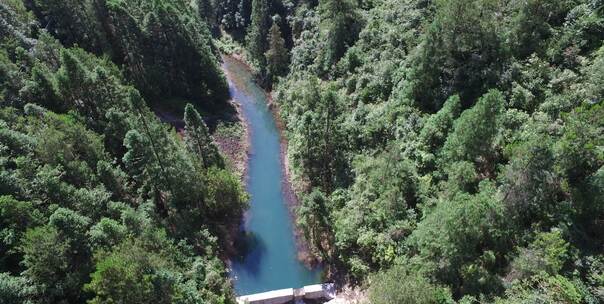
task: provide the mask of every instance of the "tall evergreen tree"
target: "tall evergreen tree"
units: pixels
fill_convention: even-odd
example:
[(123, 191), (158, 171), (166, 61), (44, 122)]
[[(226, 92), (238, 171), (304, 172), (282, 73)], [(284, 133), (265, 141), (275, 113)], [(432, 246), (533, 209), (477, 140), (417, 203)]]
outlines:
[(272, 82), (276, 81), (277, 76), (281, 76), (287, 71), (288, 61), (288, 51), (285, 46), (285, 42), (282, 36), (279, 24), (280, 17), (277, 14), (273, 19), (272, 25), (269, 31), (269, 46), (265, 56), (267, 64), (267, 75)]
[(216, 21), (216, 11), (215, 2), (211, 0), (196, 0), (195, 2), (197, 9), (198, 15), (207, 23), (210, 28), (215, 28), (213, 27), (217, 26)]
[(251, 23), (249, 27), (246, 39), (247, 48), (254, 62), (262, 69), (264, 69), (266, 62), (265, 63), (264, 53), (267, 48), (267, 43), (266, 39), (268, 32), (269, 23), (268, 16), (269, 11), (267, 0), (252, 0), (252, 6)]
[(187, 104), (185, 108), (184, 120), (185, 122), (185, 139), (189, 150), (199, 157), (202, 161), (203, 166), (206, 168), (213, 166), (224, 167), (224, 162), (210, 136), (209, 131), (205, 123), (202, 119), (201, 116), (192, 104)]
[(319, 254), (326, 251), (324, 247), (325, 242), (325, 238), (329, 236), (329, 216), (326, 204), (326, 197), (321, 191), (316, 188), (313, 192), (304, 197), (301, 204), (297, 210), (298, 223), (302, 228), (305, 237), (312, 247)]
[(455, 160), (475, 161), (480, 157), (489, 157), (492, 150), (493, 141), (497, 132), (498, 120), (503, 108), (504, 98), (502, 94), (497, 90), (492, 90), (481, 97), (475, 106), (463, 112), (460, 116), (454, 123), (453, 131), (448, 137), (443, 148), (443, 157), (448, 160)]
[(323, 54), (323, 68), (328, 69), (340, 59), (344, 54), (348, 46), (352, 45), (356, 39), (358, 35), (356, 12), (356, 7), (353, 1), (346, 0), (321, 0), (319, 9), (321, 20), (321, 25), (322, 31), (325, 35), (326, 43), (327, 44)]

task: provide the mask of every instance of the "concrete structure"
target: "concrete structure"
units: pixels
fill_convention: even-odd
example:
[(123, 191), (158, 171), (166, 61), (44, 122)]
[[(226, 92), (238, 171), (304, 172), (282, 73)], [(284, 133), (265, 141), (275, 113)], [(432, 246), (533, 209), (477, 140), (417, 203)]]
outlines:
[(327, 283), (325, 284), (320, 284), (305, 286), (302, 288), (304, 291), (304, 299), (319, 299), (323, 298), (330, 299), (335, 297), (335, 287), (333, 283)]
[(335, 287), (333, 283), (323, 283), (325, 284), (320, 284), (305, 286), (301, 288), (294, 289), (292, 288), (276, 290), (237, 297), (237, 302), (241, 304), (281, 304), (297, 302), (300, 300), (309, 299), (315, 300), (322, 299), (329, 300), (335, 298)]
[(289, 288), (287, 289), (283, 289), (254, 294), (242, 296), (237, 298), (237, 302), (243, 304), (283, 304), (294, 300), (294, 288)]

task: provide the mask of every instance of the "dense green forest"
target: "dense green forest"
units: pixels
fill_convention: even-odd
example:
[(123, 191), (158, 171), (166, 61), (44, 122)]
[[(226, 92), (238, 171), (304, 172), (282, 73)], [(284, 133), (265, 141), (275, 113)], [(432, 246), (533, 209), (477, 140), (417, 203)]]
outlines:
[(331, 266), (331, 275), (336, 279), (369, 286), (369, 299), (372, 304), (393, 303), (489, 303), (604, 303), (604, 2), (597, 0), (538, 0), (516, 1), (474, 0), (322, 0), (299, 2), (286, 15), (293, 45), (288, 72), (276, 80), (274, 98), (279, 105), (289, 143), (289, 158), (298, 183), (306, 192), (298, 209), (298, 222), (318, 259)]
[[(247, 200), (237, 176), (228, 168), (209, 135), (208, 128), (194, 105), (204, 110), (227, 108), (228, 93), (208, 27), (193, 7), (180, 1), (33, 1), (1, 0), (0, 9), (0, 303), (234, 303), (234, 297), (221, 256), (230, 226), (238, 224)], [(147, 104), (156, 104), (179, 98), (191, 101), (184, 110), (184, 131), (180, 133), (158, 120)]]
[[(233, 303), (234, 297), (221, 257), (228, 234), (227, 227), (238, 221), (246, 205), (246, 194), (213, 143), (199, 111), (227, 112), (228, 86), (219, 67), (219, 50), (238, 52), (252, 66), (261, 84), (271, 90), (285, 129), (289, 162), (300, 198), (296, 219), (316, 260), (326, 266), (329, 279), (366, 288), (371, 304), (428, 303), (603, 303), (604, 293), (604, 0), (0, 0), (0, 303)], [(191, 102), (184, 110), (185, 131), (180, 134), (158, 120), (150, 108), (176, 99)]]

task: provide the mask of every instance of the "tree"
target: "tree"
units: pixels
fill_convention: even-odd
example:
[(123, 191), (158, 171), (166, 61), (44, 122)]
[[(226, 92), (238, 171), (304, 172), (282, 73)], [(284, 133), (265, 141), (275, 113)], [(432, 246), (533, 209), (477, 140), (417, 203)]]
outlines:
[(421, 304), (454, 303), (449, 291), (442, 287), (433, 285), (419, 273), (414, 273), (401, 265), (397, 265), (386, 271), (379, 272), (371, 277), (371, 284), (368, 292), (368, 296), (372, 304)]
[(345, 254), (346, 258), (344, 262), (350, 265), (352, 274), (356, 277), (363, 278), (367, 273), (368, 269), (381, 269), (392, 265), (398, 253), (398, 243), (405, 239), (416, 224), (415, 208), (418, 201), (418, 178), (412, 162), (401, 157), (396, 145), (393, 145), (375, 157), (365, 156), (357, 157), (353, 163), (353, 171), (356, 175), (354, 182), (350, 188), (348, 194), (349, 198), (341, 208), (335, 209), (332, 217), (334, 234), (338, 251)]
[(515, 14), (512, 19), (511, 28), (508, 39), (513, 44), (511, 48), (516, 56), (523, 59), (534, 52), (543, 52), (543, 43), (552, 35), (552, 25), (556, 25), (564, 22), (564, 17), (570, 5), (564, 1), (556, 0), (548, 0), (544, 1), (534, 0), (518, 2), (511, 4)]
[[(207, 40), (198, 17), (190, 13), (189, 1), (84, 0), (80, 1), (25, 1), (54, 9), (40, 13), (66, 17), (60, 20), (40, 20), (50, 30), (61, 36), (72, 34), (58, 29), (66, 24), (78, 33), (85, 33), (80, 39), (93, 39), (86, 27), (97, 18), (104, 21), (99, 36), (106, 30), (111, 32), (111, 46), (117, 53), (107, 52), (105, 57), (98, 57), (78, 48), (66, 48), (39, 27), (33, 14), (23, 7), (23, 0), (0, 1), (0, 124), (0, 303), (45, 303), (128, 302), (128, 292), (139, 293), (138, 283), (151, 283), (151, 292), (138, 301), (144, 303), (235, 303), (222, 261), (215, 256), (220, 253), (215, 234), (233, 221), (239, 221), (246, 200), (239, 181), (229, 170), (212, 168), (216, 172), (207, 172), (187, 149), (185, 141), (173, 128), (163, 123), (150, 111), (142, 97), (129, 83), (136, 83), (128, 74), (128, 60), (135, 60), (142, 74), (135, 75), (148, 86), (166, 83), (174, 87), (178, 82), (173, 79), (187, 79), (186, 85), (208, 96), (217, 96), (222, 87), (195, 78), (195, 74), (211, 74), (215, 51)], [(115, 298), (107, 299), (82, 287), (91, 280), (95, 264), (119, 250), (133, 255), (115, 254), (112, 280), (100, 280), (99, 291), (119, 293)], [(79, 19), (90, 12), (73, 10), (93, 10), (90, 19)], [(111, 56), (120, 63), (121, 69), (110, 61)], [(205, 190), (213, 197), (204, 202)], [(123, 16), (115, 12), (128, 7)], [(156, 72), (165, 79), (152, 79)], [(132, 237), (144, 243), (128, 242)], [(194, 55), (201, 50), (207, 57)], [(181, 65), (186, 60), (188, 72)]]
[(34, 208), (34, 204), (30, 202), (17, 200), (11, 196), (0, 196), (0, 272), (9, 271), (15, 273), (20, 271), (19, 263), (22, 257), (18, 250), (18, 244), (28, 228), (32, 228), (38, 225), (42, 224), (42, 215), (38, 210)]
[(81, 268), (73, 262), (73, 252), (68, 242), (63, 240), (57, 228), (50, 226), (42, 226), (28, 231), (23, 241), (22, 250), (24, 255), (23, 262), (25, 270), (22, 274), (40, 289), (40, 294), (38, 300), (42, 303), (55, 303), (65, 300), (76, 302), (82, 300), (81, 288), (85, 278), (86, 270)]
[(357, 38), (359, 30), (358, 27), (358, 17), (356, 10), (355, 2), (347, 0), (321, 0), (319, 3), (319, 11), (321, 19), (321, 29), (326, 40), (326, 46), (322, 54), (323, 58), (322, 67), (324, 71), (329, 71), (338, 61), (344, 54), (347, 48), (353, 44)]
[(24, 2), (34, 12), (45, 28), (55, 35), (67, 46), (71, 46), (78, 44), (90, 51), (99, 54), (108, 51), (109, 47), (105, 33), (102, 29), (91, 1), (76, 1), (72, 0), (58, 1), (33, 0)]
[(512, 269), (509, 278), (522, 280), (541, 273), (546, 273), (550, 275), (558, 275), (569, 258), (569, 244), (563, 239), (560, 229), (553, 229), (549, 232), (542, 232), (538, 233), (534, 241), (525, 248), (521, 248), (518, 256), (511, 263)]
[(246, 37), (246, 45), (248, 50), (255, 65), (264, 70), (266, 63), (264, 56), (264, 54), (267, 48), (267, 41), (266, 41), (269, 25), (269, 9), (267, 0), (252, 0), (251, 24), (249, 25)]
[(533, 303), (537, 302), (548, 303), (562, 303), (577, 304), (589, 302), (588, 299), (597, 303), (599, 299), (587, 295), (583, 285), (575, 280), (570, 279), (561, 275), (550, 276), (545, 274), (541, 274), (530, 278), (530, 279), (513, 284), (506, 292), (506, 299), (497, 299), (494, 303), (499, 304)]
[(422, 262), (422, 268), (430, 273), (441, 282), (452, 287), (453, 295), (468, 294), (473, 295), (498, 293), (502, 288), (500, 280), (495, 273), (498, 257), (494, 253), (504, 253), (510, 249), (509, 243), (509, 234), (504, 216), (504, 206), (496, 194), (496, 189), (493, 183), (489, 181), (482, 181), (478, 193), (474, 195), (459, 193), (450, 199), (440, 199), (435, 206), (418, 225), (406, 242), (418, 251), (418, 255)]
[(113, 251), (100, 258), (96, 265), (96, 270), (91, 276), (91, 282), (85, 286), (86, 290), (92, 292), (95, 296), (89, 303), (132, 303), (136, 304), (151, 303), (161, 303), (155, 294), (157, 288), (154, 284), (154, 280), (157, 264), (163, 262), (162, 258), (131, 242), (124, 242)]
[(448, 98), (441, 109), (436, 113), (430, 116), (429, 117), (424, 124), (420, 134), (420, 141), (427, 146), (428, 150), (433, 153), (444, 144), (445, 141), (449, 132), (460, 113), (461, 109), (460, 99), (458, 95), (455, 95)]
[(198, 112), (191, 103), (185, 106), (184, 120), (185, 122), (185, 140), (190, 151), (201, 159), (204, 168), (208, 168), (212, 166), (216, 166), (220, 168), (224, 168), (224, 161), (212, 139), (210, 136), (208, 128)]
[(61, 50), (61, 67), (57, 74), (57, 82), (62, 98), (87, 116), (90, 116), (94, 114), (93, 110), (95, 109), (96, 100), (89, 94), (91, 90), (92, 81), (90, 73), (83, 63), (78, 57), (75, 51), (67, 50)]
[(223, 1), (219, 1), (217, 5), (217, 14), (218, 22), (224, 29), (237, 35), (241, 34), (240, 31), (245, 29), (245, 26), (249, 23), (250, 11), (250, 0), (225, 0)]
[(564, 204), (558, 203), (562, 193), (560, 177), (555, 172), (554, 167), (555, 161), (551, 146), (551, 138), (544, 134), (536, 133), (530, 135), (525, 142), (517, 143), (514, 147), (512, 157), (509, 164), (505, 168), (501, 175), (503, 182), (501, 189), (504, 195), (503, 199), (507, 207), (510, 218), (514, 220), (518, 229), (529, 229), (536, 223), (547, 226), (551, 225), (565, 215), (568, 211)]
[(0, 273), (0, 303), (5, 304), (27, 304), (34, 303), (29, 299), (32, 299), (35, 292), (35, 287), (32, 287), (29, 283), (24, 277), (16, 276), (12, 276), (8, 273)]
[(498, 90), (491, 90), (480, 98), (475, 106), (463, 112), (454, 123), (453, 130), (449, 135), (442, 149), (442, 156), (448, 161), (464, 160), (472, 162), (477, 162), (479, 157), (482, 157), (484, 165), (489, 165), (489, 161), (492, 156), (494, 140), (498, 130), (498, 120), (503, 107), (504, 101), (503, 95)]
[(498, 34), (494, 16), (500, 10), (495, 1), (487, 0), (459, 0), (445, 1), (436, 1), (436, 14), (431, 23), (423, 34), (422, 41), (412, 55), (405, 86), (405, 92), (409, 94), (407, 97), (416, 102), (420, 108), (429, 111), (437, 111), (442, 105), (446, 98), (454, 94), (459, 94), (463, 107), (467, 107), (472, 104), (474, 100), (496, 85), (497, 80), (505, 62), (505, 49)]
[(41, 104), (56, 112), (61, 112), (65, 110), (65, 106), (60, 98), (57, 88), (56, 81), (53, 74), (48, 69), (46, 66), (40, 64), (33, 66), (31, 73), (31, 79), (21, 91), (20, 94), (25, 99), (32, 102)]
[(321, 186), (323, 191), (330, 194), (337, 186), (345, 184), (348, 167), (344, 155), (345, 138), (342, 130), (337, 128), (342, 119), (342, 100), (335, 86), (330, 86), (322, 91), (317, 80), (313, 78), (304, 82), (305, 89), (302, 93), (302, 101), (299, 110), (301, 114), (293, 127), (296, 131), (296, 136), (291, 143), (294, 147), (295, 152), (292, 156), (295, 162), (299, 162), (313, 185)]
[(214, 220), (226, 222), (235, 219), (240, 218), (243, 212), (247, 207), (248, 197), (239, 180), (235, 175), (228, 171), (215, 166), (207, 169), (204, 176), (205, 194), (205, 202), (208, 209), (208, 217)]
[(210, 28), (214, 28), (218, 25), (216, 21), (216, 14), (215, 1), (211, 0), (194, 0), (197, 8), (198, 15), (207, 23)]
[(419, 134), (418, 140), (424, 148), (426, 153), (421, 154), (422, 166), (424, 170), (434, 170), (436, 156), (445, 142), (453, 126), (454, 122), (458, 117), (461, 111), (461, 103), (458, 95), (455, 95), (448, 98), (441, 109), (436, 113), (429, 116), (426, 120)]
[(306, 240), (310, 242), (312, 249), (316, 251), (315, 254), (325, 252), (328, 248), (324, 245), (325, 241), (329, 243), (330, 233), (331, 235), (330, 226), (329, 214), (327, 206), (327, 199), (323, 193), (320, 190), (316, 189), (304, 197), (296, 212), (298, 217), (298, 223), (302, 228)]
[(273, 19), (272, 25), (269, 31), (269, 47), (265, 54), (267, 65), (267, 74), (272, 83), (276, 82), (278, 76), (284, 75), (288, 67), (288, 51), (285, 46), (285, 42), (282, 36), (279, 24), (280, 17), (277, 14)]

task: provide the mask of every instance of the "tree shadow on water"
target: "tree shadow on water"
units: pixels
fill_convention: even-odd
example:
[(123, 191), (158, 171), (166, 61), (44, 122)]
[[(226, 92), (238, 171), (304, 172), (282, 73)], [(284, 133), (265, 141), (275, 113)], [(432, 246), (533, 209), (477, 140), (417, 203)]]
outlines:
[(236, 240), (235, 244), (236, 254), (233, 260), (235, 263), (239, 264), (239, 268), (249, 273), (254, 277), (258, 276), (260, 269), (262, 266), (262, 260), (266, 250), (266, 246), (262, 239), (252, 232), (241, 230)]

